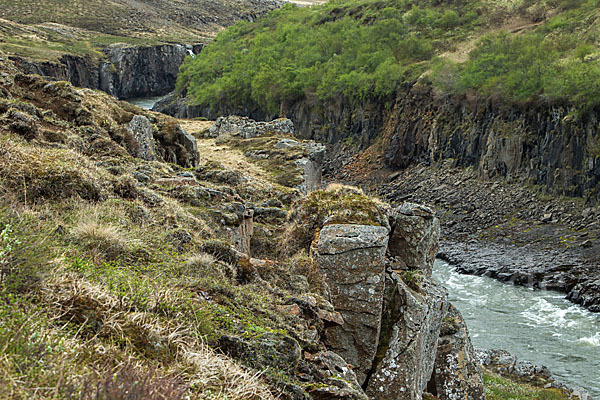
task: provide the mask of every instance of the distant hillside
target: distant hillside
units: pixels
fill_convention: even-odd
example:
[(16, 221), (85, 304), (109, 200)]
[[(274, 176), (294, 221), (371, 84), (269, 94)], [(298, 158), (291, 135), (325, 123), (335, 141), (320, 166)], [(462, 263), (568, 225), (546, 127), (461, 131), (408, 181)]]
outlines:
[(526, 0), (510, 2), (488, 0), (443, 2), (427, 1), (334, 0), (307, 9), (288, 5), (253, 23), (242, 22), (222, 33), (200, 56), (184, 65), (179, 81), (179, 90), (187, 90), (192, 103), (215, 110), (225, 107), (255, 110), (274, 117), (283, 107), (305, 99), (327, 101), (341, 96), (357, 103), (369, 98), (391, 99), (400, 85), (421, 82), (430, 83), (441, 92), (456, 94), (475, 92), (485, 95), (500, 95), (513, 101), (548, 100), (569, 100), (588, 108), (600, 103), (600, 70), (597, 40), (599, 11), (597, 0), (530, 1)]
[(72, 54), (97, 55), (96, 50), (103, 45), (120, 42), (130, 44), (183, 43), (197, 43), (212, 37), (219, 31), (239, 20), (252, 20), (269, 10), (280, 6), (283, 2), (276, 0), (191, 0), (181, 1), (159, 0), (118, 0), (104, 1), (80, 0), (0, 0), (0, 49), (9, 53), (41, 59), (56, 58), (57, 54), (68, 53)]

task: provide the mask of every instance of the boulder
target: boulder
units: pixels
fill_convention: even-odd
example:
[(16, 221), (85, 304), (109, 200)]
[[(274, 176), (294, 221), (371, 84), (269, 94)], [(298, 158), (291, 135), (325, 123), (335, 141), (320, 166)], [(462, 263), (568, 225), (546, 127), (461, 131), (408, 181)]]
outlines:
[(446, 291), (436, 283), (428, 280), (421, 281), (420, 291), (416, 291), (407, 286), (394, 272), (386, 275), (386, 300), (379, 348), (366, 385), (366, 393), (372, 400), (421, 400), (433, 370), (437, 345), (443, 318), (446, 314), (448, 307)]
[(263, 370), (269, 368), (287, 373), (293, 374), (301, 357), (301, 348), (297, 341), (291, 337), (280, 333), (267, 333), (251, 338), (245, 338), (227, 335), (220, 338), (217, 343), (219, 348), (226, 354), (235, 359), (242, 360), (246, 365), (259, 370)]
[(439, 221), (435, 216), (435, 212), (428, 207), (408, 202), (395, 209), (391, 219), (392, 231), (389, 243), (389, 252), (391, 256), (397, 258), (408, 269), (414, 269), (422, 271), (425, 276), (430, 276), (438, 247), (438, 243), (440, 234), (440, 225)]
[(324, 276), (330, 292), (330, 301), (342, 317), (344, 324), (327, 327), (325, 334), (325, 341), (328, 347), (354, 366), (358, 381), (362, 385), (366, 378), (376, 353), (379, 339), (384, 288), (385, 270), (384, 262), (389, 230), (380, 226), (332, 224), (324, 227), (319, 234), (318, 244), (317, 265)]
[(153, 134), (153, 128), (151, 123), (147, 117), (140, 115), (135, 115), (129, 123), (128, 122), (127, 128), (131, 134), (131, 142), (129, 145), (129, 151), (133, 156), (144, 160), (151, 161), (157, 160), (156, 151), (156, 146)]
[(265, 135), (269, 133), (273, 133), (289, 135), (294, 135), (295, 131), (293, 122), (285, 117), (268, 122), (256, 121), (246, 117), (232, 116), (227, 117), (219, 117), (214, 124), (209, 130), (208, 134), (212, 137), (217, 137), (225, 135), (235, 136), (239, 136), (244, 139), (248, 139)]
[(473, 348), (465, 322), (460, 313), (454, 306), (450, 305), (448, 313), (443, 321), (439, 338), (433, 375), (427, 390), (441, 400), (469, 399), (478, 400), (485, 399), (485, 392), (480, 365)]

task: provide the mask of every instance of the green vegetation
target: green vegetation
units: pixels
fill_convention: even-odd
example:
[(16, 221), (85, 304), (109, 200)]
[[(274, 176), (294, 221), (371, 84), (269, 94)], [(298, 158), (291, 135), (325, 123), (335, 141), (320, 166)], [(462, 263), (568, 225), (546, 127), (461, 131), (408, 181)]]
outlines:
[[(390, 101), (400, 85), (420, 80), (433, 83), (440, 90), (462, 95), (469, 91), (485, 95), (500, 95), (514, 101), (528, 101), (537, 99), (570, 101), (588, 109), (600, 103), (600, 67), (598, 46), (597, 0), (547, 1), (543, 2), (519, 1), (510, 4), (488, 1), (461, 1), (441, 6), (429, 1), (334, 0), (319, 6), (304, 8), (288, 5), (253, 23), (242, 22), (220, 34), (199, 56), (183, 64), (177, 89), (187, 91), (191, 103), (211, 107), (215, 110), (232, 108), (258, 109), (273, 117), (298, 100), (322, 101), (343, 97), (352, 102), (362, 102), (377, 98)], [(469, 53), (467, 60), (453, 54), (461, 52)]]
[(486, 398), (489, 400), (564, 400), (571, 398), (557, 389), (547, 389), (539, 388), (525, 384), (515, 382), (511, 380), (492, 373), (484, 373), (484, 382), (486, 389)]
[(445, 81), (441, 86), (456, 93), (463, 93), (468, 90), (475, 90), (485, 95), (496, 94), (518, 101), (527, 101), (539, 97), (550, 100), (569, 100), (584, 107), (591, 107), (600, 104), (600, 64), (598, 60), (600, 53), (596, 43), (598, 39), (598, 30), (588, 29), (599, 16), (597, 12), (598, 2), (594, 0), (573, 2), (572, 9), (564, 12), (552, 18), (532, 32), (518, 35), (501, 32), (484, 36), (469, 56), (469, 60), (463, 64), (442, 63), (437, 66), (438, 78), (443, 76)]
[(325, 100), (341, 95), (356, 101), (374, 97), (391, 97), (401, 82), (417, 78), (427, 67), (435, 52), (445, 49), (454, 38), (463, 36), (479, 22), (477, 15), (467, 3), (453, 4), (451, 11), (447, 5), (435, 7), (426, 2), (423, 7), (401, 0), (384, 2), (375, 0), (360, 1), (334, 0), (320, 6), (301, 8), (289, 4), (254, 23), (242, 22), (218, 35), (214, 43), (207, 47), (200, 56), (190, 60), (182, 67), (178, 84), (179, 89), (187, 88), (195, 103), (209, 105), (213, 107), (254, 105), (271, 114), (278, 114), (281, 104), (289, 104), (298, 99), (316, 97)]

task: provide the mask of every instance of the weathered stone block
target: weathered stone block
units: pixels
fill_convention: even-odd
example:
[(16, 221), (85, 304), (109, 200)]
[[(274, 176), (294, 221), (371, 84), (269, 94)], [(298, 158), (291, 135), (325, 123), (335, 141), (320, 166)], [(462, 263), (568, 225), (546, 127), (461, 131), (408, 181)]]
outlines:
[(325, 340), (328, 346), (355, 367), (355, 371), (360, 385), (364, 382), (377, 350), (380, 329), (384, 287), (384, 260), (388, 239), (388, 229), (380, 226), (354, 225), (329, 225), (322, 229), (319, 236), (317, 262), (329, 288), (331, 303), (344, 319), (344, 324), (328, 328), (325, 333)]
[(485, 400), (485, 393), (480, 364), (476, 357), (465, 322), (460, 313), (456, 308), (450, 305), (448, 313), (443, 321), (438, 344), (434, 370), (428, 390), (440, 400)]
[(373, 400), (420, 400), (432, 374), (442, 319), (446, 315), (448, 307), (446, 290), (434, 282), (423, 281), (419, 292), (413, 290), (394, 274), (389, 274), (386, 283), (395, 285), (391, 293), (386, 290), (390, 298), (386, 299), (386, 308), (384, 312), (387, 318), (382, 327), (382, 339), (372, 372), (367, 383), (366, 394)]
[(395, 210), (392, 220), (392, 233), (389, 244), (389, 251), (391, 256), (397, 258), (406, 265), (407, 269), (417, 269), (423, 271), (426, 276), (430, 276), (438, 247), (438, 243), (440, 234), (440, 225), (439, 221), (435, 216), (435, 212), (428, 207), (412, 203), (405, 203)]

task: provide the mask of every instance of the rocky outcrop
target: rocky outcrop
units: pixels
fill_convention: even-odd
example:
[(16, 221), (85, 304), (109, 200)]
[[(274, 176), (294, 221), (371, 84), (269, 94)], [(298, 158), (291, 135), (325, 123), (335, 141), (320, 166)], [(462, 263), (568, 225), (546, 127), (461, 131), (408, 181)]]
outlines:
[(428, 276), (431, 274), (437, 251), (440, 234), (440, 226), (439, 221), (435, 216), (434, 211), (428, 207), (412, 203), (405, 203), (398, 208), (393, 216), (392, 225), (392, 233), (390, 238), (389, 249), (390, 255), (403, 264), (401, 269), (420, 270)]
[(372, 368), (372, 372), (366, 388), (367, 395), (373, 399), (420, 400), (433, 371), (436, 351), (441, 326), (448, 307), (446, 291), (438, 284), (425, 278), (416, 290), (410, 287), (396, 275), (392, 273), (385, 282), (391, 284), (386, 311), (388, 317), (383, 329), (383, 337), (378, 354), (383, 356)]
[(269, 122), (255, 121), (246, 117), (232, 116), (221, 117), (216, 120), (214, 125), (209, 128), (208, 135), (215, 138), (221, 136), (238, 136), (244, 139), (248, 139), (265, 135), (274, 132), (283, 135), (289, 135), (293, 136), (295, 132), (294, 124), (291, 120), (284, 118), (276, 119)]
[(427, 390), (441, 400), (474, 399), (485, 399), (485, 393), (481, 369), (469, 336), (468, 330), (461, 313), (451, 304), (442, 325), (436, 355), (434, 371)]
[[(268, 169), (275, 169), (278, 183), (288, 186), (295, 186), (305, 195), (321, 188), (322, 184), (322, 172), (326, 149), (325, 145), (312, 141), (304, 141), (293, 139), (295, 128), (291, 120), (283, 118), (267, 122), (253, 120), (245, 117), (233, 116), (219, 118), (204, 134), (209, 137), (216, 138), (218, 142), (231, 144), (246, 150), (245, 155), (249, 158), (268, 165)], [(251, 139), (261, 138), (259, 141)]]
[[(371, 399), (393, 399), (420, 400), (427, 389), (436, 393), (453, 393), (447, 399), (482, 399), (483, 385), (478, 364), (475, 360), (465, 324), (457, 311), (448, 304), (446, 291), (431, 278), (431, 269), (439, 235), (439, 223), (432, 209), (408, 202), (391, 213), (390, 223), (385, 226), (374, 225), (326, 224), (316, 233), (312, 248), (319, 271), (323, 275), (327, 293), (335, 310), (340, 313), (342, 321), (325, 325), (322, 340), (325, 345), (351, 365), (364, 392)], [(344, 202), (343, 193), (339, 201)]]
[(120, 99), (133, 97), (156, 96), (167, 94), (174, 89), (179, 68), (185, 57), (200, 53), (203, 44), (187, 45), (176, 44), (139, 47), (125, 47), (118, 45), (109, 46), (105, 50), (105, 59), (97, 61), (88, 56), (63, 55), (56, 62), (46, 61), (38, 62), (19, 57), (9, 57), (22, 72), (29, 74), (37, 74), (52, 80), (68, 81), (75, 86), (102, 90)]
[(340, 355), (349, 363), (353, 365), (360, 384), (364, 383), (377, 351), (380, 330), (384, 288), (385, 256), (388, 239), (388, 231), (385, 227), (360, 225), (330, 225), (323, 228), (319, 234), (317, 263), (329, 288), (331, 302), (337, 311), (341, 313), (344, 322), (343, 326), (334, 326), (326, 330), (326, 345)]

